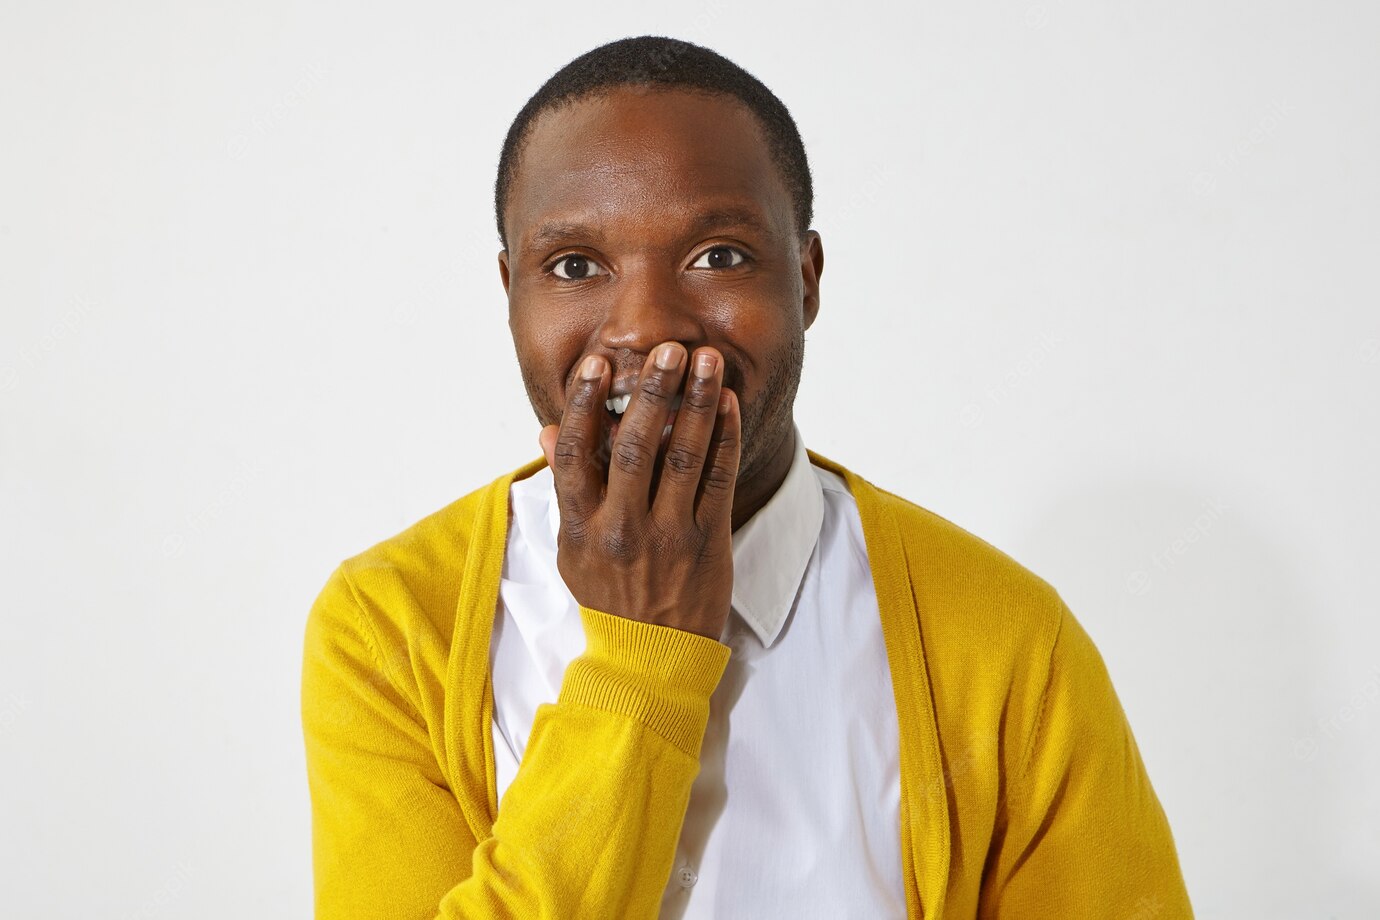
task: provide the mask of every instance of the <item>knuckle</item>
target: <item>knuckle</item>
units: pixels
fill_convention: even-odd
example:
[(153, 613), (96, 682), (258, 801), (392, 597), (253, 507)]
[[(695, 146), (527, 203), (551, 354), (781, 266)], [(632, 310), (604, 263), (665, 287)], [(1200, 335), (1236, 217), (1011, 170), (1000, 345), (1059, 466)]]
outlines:
[(638, 556), (640, 541), (639, 536), (633, 528), (622, 522), (612, 524), (604, 530), (600, 537), (600, 543), (603, 551), (607, 557), (615, 561), (630, 561)]
[(563, 515), (562, 522), (566, 534), (570, 540), (577, 544), (583, 544), (588, 541), (591, 531), (589, 519), (572, 515)]
[(554, 464), (563, 471), (581, 470), (590, 461), (587, 452), (581, 441), (572, 434), (564, 435), (558, 439), (554, 449)]
[(597, 387), (593, 385), (583, 385), (575, 388), (568, 400), (569, 407), (580, 412), (590, 411), (595, 406), (597, 391)]
[(713, 380), (701, 381), (689, 388), (682, 400), (682, 406), (701, 413), (712, 413), (716, 411), (719, 397), (718, 393), (713, 385)]
[(662, 522), (652, 521), (649, 535), (652, 545), (656, 546), (658, 554), (668, 559), (696, 558), (702, 543), (700, 536), (697, 531), (670, 525)]
[(620, 431), (618, 442), (613, 448), (613, 462), (622, 471), (633, 474), (640, 474), (651, 465), (653, 455), (644, 437), (640, 434), (633, 431)]
[(663, 468), (674, 473), (684, 475), (690, 475), (698, 472), (702, 465), (702, 457), (698, 452), (683, 445), (673, 444), (668, 447), (663, 462)]
[(733, 487), (735, 477), (731, 472), (716, 464), (708, 470), (704, 477), (704, 487), (706, 492), (721, 493), (726, 492)]
[(639, 400), (655, 407), (665, 406), (671, 398), (671, 383), (665, 372), (659, 371), (645, 377), (639, 383), (638, 388)]

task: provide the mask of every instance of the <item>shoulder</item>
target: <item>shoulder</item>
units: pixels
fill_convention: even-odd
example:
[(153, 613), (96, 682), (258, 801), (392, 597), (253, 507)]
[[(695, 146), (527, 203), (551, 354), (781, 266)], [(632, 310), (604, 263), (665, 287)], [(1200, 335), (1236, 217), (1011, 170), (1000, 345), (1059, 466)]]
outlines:
[(1086, 694), (1106, 693), (1109, 682), (1095, 646), (1052, 584), (988, 541), (940, 515), (893, 492), (870, 485), (878, 505), (895, 524), (893, 536), (901, 544), (917, 616), (939, 735), (957, 743), (948, 768), (957, 776), (969, 772), (958, 797), (994, 794), (992, 789), (969, 789), (987, 774), (979, 765), (992, 764), (991, 776), (1018, 770), (1033, 740), (1051, 683), (1060, 675), (1075, 674)]
[(962, 610), (962, 622), (949, 624), (981, 631), (1015, 635), (1027, 640), (1044, 633), (1052, 644), (1063, 604), (1057, 590), (1045, 579), (990, 542), (950, 520), (889, 490), (876, 488), (880, 503), (894, 520), (919, 601), (927, 601), (931, 610)]
[(431, 611), (439, 611), (447, 597), (454, 599), (485, 503), (495, 497), (497, 479), (473, 490), (417, 520), (401, 531), (378, 541), (341, 561), (339, 567), (340, 577), (347, 581), (363, 603), (384, 608), (392, 607), (404, 595)]
[(877, 488), (878, 499), (896, 523), (917, 605), (917, 613), (927, 650), (951, 671), (968, 680), (980, 678), (1002, 683), (1024, 680), (1039, 681), (1047, 669), (1068, 608), (1054, 586), (998, 547), (954, 522), (889, 490)]
[(1050, 669), (1056, 643), (1071, 615), (1057, 590), (1047, 581), (1001, 549), (966, 528), (836, 462), (816, 455), (814, 461), (848, 484), (864, 526), (873, 573), (907, 579), (913, 597), (926, 663), (942, 720), (946, 713), (973, 716), (984, 706), (997, 706), (1013, 697), (1038, 698)]
[(460, 597), (468, 565), (488, 553), (503, 554), (502, 527), (507, 515), (507, 488), (513, 478), (533, 468), (532, 463), (491, 480), (417, 520), (406, 528), (342, 559), (328, 577), (313, 606), (308, 625), (308, 645), (331, 636), (336, 643), (353, 642), (383, 675), (420, 707), (426, 689), (417, 682), (439, 681), (446, 671)]
[(899, 543), (898, 565), (911, 583), (922, 628), (959, 640), (1002, 640), (1013, 643), (1051, 648), (1062, 618), (1063, 602), (1054, 586), (995, 545), (962, 526), (836, 462), (811, 451), (814, 464), (829, 475), (820, 479), (848, 490), (867, 534), (869, 553)]

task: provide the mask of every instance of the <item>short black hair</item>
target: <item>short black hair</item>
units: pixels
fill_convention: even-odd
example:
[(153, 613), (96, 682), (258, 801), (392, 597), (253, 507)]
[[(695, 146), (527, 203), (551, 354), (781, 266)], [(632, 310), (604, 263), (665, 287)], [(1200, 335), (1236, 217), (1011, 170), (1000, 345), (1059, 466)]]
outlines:
[(560, 107), (627, 85), (669, 89), (680, 88), (730, 95), (751, 109), (762, 125), (772, 159), (780, 170), (793, 201), (797, 232), (803, 234), (812, 221), (813, 197), (811, 177), (803, 142), (789, 110), (761, 81), (733, 62), (706, 47), (669, 37), (646, 35), (615, 40), (578, 56), (552, 75), (523, 106), (510, 126), (501, 151), (495, 188), (495, 216), (500, 242), (507, 248), (504, 212), (520, 154), (537, 116), (549, 109)]

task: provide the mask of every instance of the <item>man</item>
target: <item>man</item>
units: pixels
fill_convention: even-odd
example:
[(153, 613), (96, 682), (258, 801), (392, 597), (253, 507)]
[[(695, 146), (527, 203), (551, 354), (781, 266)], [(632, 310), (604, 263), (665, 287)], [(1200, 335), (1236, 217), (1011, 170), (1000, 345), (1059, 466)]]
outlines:
[(823, 246), (811, 223), (811, 178), (798, 132), (784, 105), (759, 81), (707, 48), (645, 36), (611, 43), (577, 58), (550, 79), (517, 116), (502, 150), (495, 199), (501, 271), (522, 378), (539, 421), (542, 455), (339, 565), (313, 606), (306, 630), (302, 704), (313, 818), (318, 918), (1191, 917), (1173, 839), (1098, 651), (1053, 588), (981, 540), (805, 447), (792, 413), (807, 330), (819, 312)]

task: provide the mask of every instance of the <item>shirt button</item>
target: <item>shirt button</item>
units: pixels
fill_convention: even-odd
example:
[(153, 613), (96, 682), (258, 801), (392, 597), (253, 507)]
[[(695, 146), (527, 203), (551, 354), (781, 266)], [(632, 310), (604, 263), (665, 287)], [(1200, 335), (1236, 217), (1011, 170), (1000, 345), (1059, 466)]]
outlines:
[(690, 866), (682, 866), (677, 872), (677, 880), (682, 888), (688, 889), (696, 883), (698, 877), (696, 872)]

